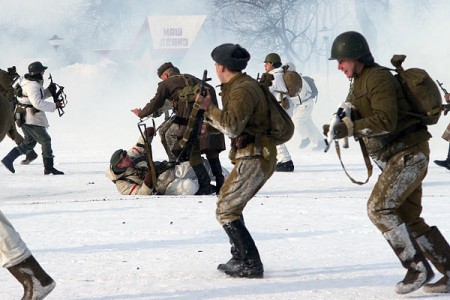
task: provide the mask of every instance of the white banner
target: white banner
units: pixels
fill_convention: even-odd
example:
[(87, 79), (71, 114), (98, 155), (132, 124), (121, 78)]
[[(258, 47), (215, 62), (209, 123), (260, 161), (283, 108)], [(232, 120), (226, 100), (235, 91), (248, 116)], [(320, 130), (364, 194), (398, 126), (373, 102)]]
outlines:
[(188, 15), (184, 16), (151, 16), (147, 18), (153, 42), (153, 46), (155, 50), (170, 49), (185, 49), (190, 48), (203, 23), (206, 18), (206, 15)]

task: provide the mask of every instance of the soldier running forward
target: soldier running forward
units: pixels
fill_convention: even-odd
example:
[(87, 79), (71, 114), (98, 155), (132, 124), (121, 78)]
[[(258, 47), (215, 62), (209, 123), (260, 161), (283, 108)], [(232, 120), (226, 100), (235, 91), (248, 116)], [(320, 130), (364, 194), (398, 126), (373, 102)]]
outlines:
[[(157, 76), (162, 80), (159, 84), (155, 95), (143, 109), (133, 109), (132, 112), (141, 119), (154, 114), (166, 104), (166, 99), (170, 99), (173, 103), (173, 107), (175, 116), (171, 120), (170, 127), (166, 129), (165, 144), (166, 151), (170, 151), (177, 157), (181, 151), (179, 143), (187, 127), (188, 121), (194, 102), (181, 101), (179, 94), (181, 90), (187, 86), (194, 86), (202, 81), (191, 74), (180, 74), (179, 70), (170, 62), (166, 62), (159, 67), (157, 71)], [(205, 154), (210, 165), (211, 169), (216, 181), (216, 192), (221, 189), (224, 179), (221, 163), (219, 157), (219, 153), (225, 149), (224, 135), (217, 130), (209, 126), (203, 129), (205, 133), (195, 142), (190, 157), (186, 158), (190, 163), (198, 179), (199, 185), (199, 189), (195, 195), (205, 195), (212, 194), (213, 190), (210, 183), (211, 179), (202, 161), (201, 154)], [(214, 89), (211, 85), (207, 85), (214, 103), (217, 103)]]
[(25, 123), (21, 126), (25, 136), (23, 142), (19, 145), (11, 150), (1, 161), (10, 172), (15, 173), (13, 163), (20, 155), (28, 153), (33, 150), (37, 143), (41, 144), (44, 167), (44, 175), (63, 175), (64, 173), (54, 168), (54, 158), (51, 143), (51, 138), (47, 131), (49, 124), (45, 112), (53, 112), (59, 108), (62, 108), (62, 103), (58, 102), (57, 103), (45, 101), (46, 98), (50, 97), (52, 92), (56, 92), (57, 88), (55, 84), (50, 84), (45, 90), (43, 87), (44, 80), (43, 76), (47, 67), (42, 65), (39, 61), (31, 63), (28, 67), (28, 72), (21, 81), (20, 85), (22, 89), (23, 97), (17, 97), (18, 101), (25, 107), (26, 112), (24, 117)]
[(262, 89), (256, 80), (241, 71), (246, 68), (250, 55), (247, 50), (238, 45), (226, 43), (216, 47), (211, 54), (214, 61), (217, 75), (221, 83), (221, 91), (223, 110), (212, 103), (208, 96), (200, 103), (205, 112), (205, 120), (214, 127), (226, 134), (232, 139), (232, 146), (229, 156), (234, 166), (230, 174), (226, 179), (218, 197), (216, 211), (216, 218), (223, 227), (230, 240), (232, 257), (227, 263), (218, 265), (218, 270), (234, 277), (263, 278), (264, 271), (258, 250), (252, 237), (244, 224), (243, 215), (243, 210), (247, 204), (271, 176), (275, 171), (277, 151), (274, 140), (265, 134), (270, 128), (270, 112)]
[[(264, 67), (266, 72), (273, 75), (273, 79), (269, 88), (270, 91), (275, 97), (279, 102), (291, 118), (293, 113), (295, 106), (291, 98), (287, 95), (288, 91), (286, 84), (283, 78), (284, 71), (282, 67), (281, 57), (276, 53), (269, 53), (266, 57), (264, 61)], [(286, 144), (282, 144), (277, 146), (277, 163), (275, 171), (278, 172), (294, 172), (294, 165)]]
[[(410, 293), (424, 286), (423, 291), (429, 293), (448, 293), (450, 289), (450, 247), (437, 227), (428, 225), (421, 216), (422, 206), (422, 183), (427, 173), (430, 152), (428, 140), (431, 136), (426, 127), (419, 120), (401, 112), (409, 112), (411, 108), (406, 100), (401, 87), (390, 71), (375, 63), (367, 42), (363, 35), (357, 32), (349, 31), (338, 35), (332, 45), (330, 60), (338, 61), (338, 67), (351, 81), (347, 102), (353, 106), (353, 119), (347, 117), (333, 129), (337, 139), (349, 136), (354, 136), (362, 140), (371, 157), (381, 169), (381, 173), (368, 200), (367, 207), (369, 218), (381, 232), (392, 248), (407, 272), (403, 280), (397, 283), (395, 291), (399, 294)], [(435, 283), (429, 283), (434, 275), (428, 261), (432, 263), (444, 276)], [(328, 125), (324, 125), (325, 133)]]

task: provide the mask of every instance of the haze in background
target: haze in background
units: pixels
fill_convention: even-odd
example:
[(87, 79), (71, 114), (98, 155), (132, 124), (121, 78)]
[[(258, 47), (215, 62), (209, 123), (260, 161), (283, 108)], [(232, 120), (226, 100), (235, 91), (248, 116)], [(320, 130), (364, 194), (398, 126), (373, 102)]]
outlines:
[[(127, 57), (124, 62), (106, 58), (92, 51), (98, 49), (126, 50), (130, 48), (147, 16), (174, 15), (208, 15), (210, 11), (206, 1), (192, 0), (174, 0), (165, 2), (129, 0), (89, 1), (76, 0), (64, 1), (11, 1), (1, 0), (2, 7), (7, 8), (0, 11), (0, 69), (16, 65), (20, 74), (26, 73), (28, 64), (38, 59), (47, 65), (55, 81), (65, 87), (69, 103), (66, 108), (66, 114), (61, 119), (55, 114), (49, 114), (56, 159), (76, 160), (76, 153), (82, 151), (92, 152), (95, 161), (95, 148), (107, 148), (111, 151), (132, 144), (138, 132), (136, 124), (139, 120), (129, 111), (133, 108), (142, 107), (153, 97), (159, 80), (156, 75), (156, 69), (162, 62), (174, 60), (172, 56), (149, 57), (144, 55)], [(442, 0), (428, 1), (427, 10), (418, 11), (418, 1), (389, 1), (390, 9), (387, 14), (374, 11), (370, 17), (376, 31), (366, 35), (377, 63), (389, 66), (391, 54), (407, 54), (406, 67), (419, 67), (427, 69), (434, 79), (438, 79), (450, 89), (450, 77), (445, 70), (450, 64), (450, 46), (445, 40), (445, 32), (449, 25), (447, 13), (450, 8), (450, 3)], [(328, 61), (328, 54), (323, 52), (300, 72), (315, 78), (320, 92), (314, 115), (318, 127), (328, 122), (338, 103), (345, 99), (348, 89), (348, 80), (339, 72), (335, 61)], [(180, 70), (200, 77), (204, 69), (208, 69), (213, 85), (218, 85), (210, 53), (215, 46), (225, 42), (240, 43), (207, 18), (191, 48), (179, 63)], [(336, 35), (348, 30), (363, 31), (362, 25), (358, 24), (354, 0), (338, 1), (320, 1), (322, 7), (327, 4), (336, 9), (333, 13), (337, 25), (330, 29), (330, 44)], [(255, 77), (263, 71), (263, 60), (266, 54), (273, 51), (268, 44), (266, 49), (255, 49), (250, 45), (242, 44), (253, 54), (246, 72)], [(441, 122), (430, 129), (435, 138), (432, 142), (440, 145), (444, 142), (439, 138), (449, 119), (444, 117)], [(63, 44), (56, 50), (47, 42), (54, 34), (63, 38)], [(74, 153), (61, 153), (58, 149), (59, 143), (73, 143)], [(3, 143), (9, 148), (14, 144), (6, 139)], [(156, 124), (162, 122), (161, 118), (156, 120)]]

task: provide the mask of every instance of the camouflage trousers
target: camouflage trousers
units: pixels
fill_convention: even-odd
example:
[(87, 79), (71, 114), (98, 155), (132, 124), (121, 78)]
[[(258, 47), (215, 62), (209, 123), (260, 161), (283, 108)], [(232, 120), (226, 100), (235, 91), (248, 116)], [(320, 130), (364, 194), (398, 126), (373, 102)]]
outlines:
[(227, 178), (226, 178), (218, 196), (216, 208), (216, 217), (219, 223), (222, 225), (239, 219), (246, 205), (272, 175), (274, 173), (276, 162), (276, 158), (265, 159), (262, 157), (258, 156), (256, 157), (247, 157), (236, 160), (233, 169)]
[[(169, 148), (173, 153), (174, 161), (181, 150), (179, 143), (180, 138), (186, 129), (186, 127), (178, 124), (170, 123), (165, 129), (165, 139), (168, 150)], [(203, 163), (202, 156), (201, 158), (202, 152), (200, 149), (199, 141), (196, 141), (193, 147), (189, 157), (189, 161), (192, 167)], [(215, 158), (219, 156), (220, 151), (214, 149), (210, 150), (204, 150), (203, 152), (206, 156), (208, 160)]]
[(173, 147), (174, 143), (177, 142), (176, 139), (176, 134), (173, 138), (173, 132), (168, 132), (172, 125), (174, 123), (170, 117), (169, 119), (165, 120), (160, 126), (158, 131), (161, 139), (161, 142), (165, 150), (168, 157), (169, 161), (174, 161), (176, 160), (176, 156), (171, 152), (171, 146)]
[(368, 216), (374, 225), (383, 233), (388, 231), (404, 223), (405, 223), (413, 237), (418, 237), (430, 230), (430, 228), (420, 216), (422, 211), (422, 183), (427, 173), (430, 152), (428, 142), (426, 141), (412, 147), (399, 152), (392, 156), (386, 163), (378, 179), (368, 200), (367, 207)]

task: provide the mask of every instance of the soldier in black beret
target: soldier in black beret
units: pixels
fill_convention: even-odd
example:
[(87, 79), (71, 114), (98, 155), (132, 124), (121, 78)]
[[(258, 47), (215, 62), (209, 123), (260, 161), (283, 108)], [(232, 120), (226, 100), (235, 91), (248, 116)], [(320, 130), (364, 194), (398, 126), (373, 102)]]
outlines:
[(207, 96), (202, 102), (202, 107), (205, 111), (205, 118), (208, 123), (225, 133), (231, 138), (232, 146), (229, 156), (234, 166), (230, 174), (226, 179), (218, 197), (216, 209), (216, 218), (223, 227), (230, 240), (232, 258), (226, 263), (218, 265), (218, 270), (234, 277), (263, 278), (264, 270), (257, 247), (243, 220), (243, 210), (247, 204), (271, 176), (275, 169), (277, 151), (275, 141), (267, 135), (271, 127), (269, 108), (263, 90), (255, 79), (254, 79), (241, 71), (246, 68), (250, 55), (247, 50), (237, 44), (226, 43), (217, 47), (212, 51), (211, 55), (216, 64), (216, 72), (221, 84), (222, 110), (215, 104), (209, 101)]

